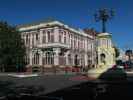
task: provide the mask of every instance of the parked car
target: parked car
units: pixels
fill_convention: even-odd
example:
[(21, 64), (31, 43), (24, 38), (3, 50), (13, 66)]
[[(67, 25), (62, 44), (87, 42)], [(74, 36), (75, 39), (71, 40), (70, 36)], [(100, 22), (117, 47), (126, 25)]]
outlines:
[(132, 69), (133, 67), (133, 63), (129, 61), (125, 61), (127, 62), (123, 62), (124, 69)]

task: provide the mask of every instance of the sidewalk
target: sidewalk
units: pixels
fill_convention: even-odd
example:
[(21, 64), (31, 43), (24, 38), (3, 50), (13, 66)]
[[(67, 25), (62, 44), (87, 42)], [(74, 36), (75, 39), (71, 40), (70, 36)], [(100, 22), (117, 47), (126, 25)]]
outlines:
[(76, 73), (78, 72), (69, 72), (65, 73), (64, 71), (60, 72), (55, 72), (57, 73), (51, 72), (46, 72), (40, 73), (42, 72), (34, 73), (20, 72), (21, 73), (15, 72), (6, 72), (2, 73), (1, 71), (0, 76), (16, 76), (17, 78), (17, 75), (21, 77), (22, 75), (22, 77), (26, 76), (30, 76), (29, 77), (33, 75), (34, 76), (43, 76), (47, 75), (45, 76), (50, 75), (83, 75), (83, 73), (81, 72)]

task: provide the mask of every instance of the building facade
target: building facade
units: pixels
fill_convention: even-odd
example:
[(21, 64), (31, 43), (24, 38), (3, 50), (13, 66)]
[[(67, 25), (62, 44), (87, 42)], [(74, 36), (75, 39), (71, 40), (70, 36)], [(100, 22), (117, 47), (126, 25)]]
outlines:
[(19, 26), (19, 30), (21, 33), (22, 38), (24, 41), (26, 48), (26, 52), (27, 56), (25, 57), (27, 64), (27, 66), (31, 66), (33, 67), (35, 66), (52, 67), (53, 65), (62, 67), (67, 66), (83, 66), (83, 67), (87, 66), (91, 64), (95, 64), (95, 57), (93, 53), (95, 52), (94, 46), (95, 44), (95, 40), (93, 35), (88, 34), (82, 30), (78, 30), (70, 27), (58, 21), (50, 21), (48, 22), (43, 22), (31, 25), (27, 25)]
[(108, 66), (112, 67), (112, 65), (115, 65), (116, 58), (115, 54), (115, 50), (113, 46), (112, 39), (112, 35), (109, 33), (101, 33), (97, 35), (97, 42), (98, 46), (97, 44), (97, 50), (98, 64), (99, 66), (103, 66), (103, 65), (107, 67)]

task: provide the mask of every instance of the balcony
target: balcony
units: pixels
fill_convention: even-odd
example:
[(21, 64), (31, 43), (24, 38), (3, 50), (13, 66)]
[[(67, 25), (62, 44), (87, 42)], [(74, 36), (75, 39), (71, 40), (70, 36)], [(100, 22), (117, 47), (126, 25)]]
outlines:
[(46, 43), (44, 44), (38, 44), (37, 47), (40, 48), (45, 48), (54, 47), (58, 47), (70, 49), (70, 46), (68, 44), (58, 43)]

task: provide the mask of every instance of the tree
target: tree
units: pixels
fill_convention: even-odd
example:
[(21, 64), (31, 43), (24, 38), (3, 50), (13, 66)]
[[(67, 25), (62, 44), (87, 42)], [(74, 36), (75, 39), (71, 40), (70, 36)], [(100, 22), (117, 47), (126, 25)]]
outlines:
[(14, 70), (15, 72), (16, 68), (20, 68), (20, 67), (24, 66), (24, 57), (26, 53), (25, 54), (25, 49), (23, 41), (21, 38), (21, 34), (17, 31), (16, 27), (14, 27), (10, 25), (9, 26), (6, 22), (2, 22), (1, 20), (0, 25), (0, 67), (6, 71), (12, 70), (13, 72)]
[(119, 49), (115, 46), (114, 45), (115, 55), (116, 59), (120, 54), (120, 53)]
[(125, 55), (127, 55), (129, 58), (130, 63), (131, 61), (131, 57), (133, 53), (132, 50), (128, 49), (130, 50), (126, 50)]

